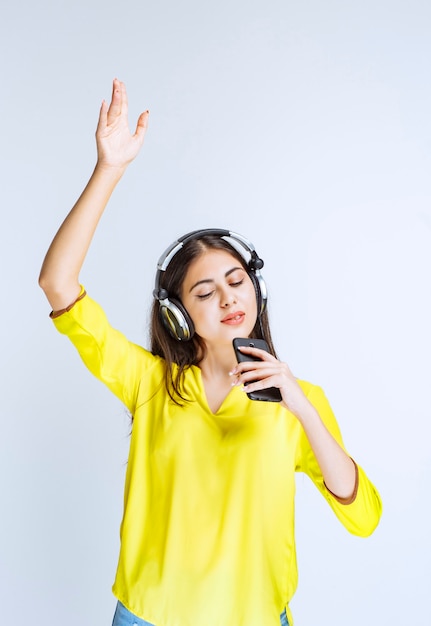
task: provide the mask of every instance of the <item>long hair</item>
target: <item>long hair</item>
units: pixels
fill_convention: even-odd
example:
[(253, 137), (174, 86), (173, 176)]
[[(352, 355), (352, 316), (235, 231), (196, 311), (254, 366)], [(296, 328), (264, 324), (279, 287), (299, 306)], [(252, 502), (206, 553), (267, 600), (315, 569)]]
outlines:
[[(159, 302), (155, 300), (152, 307), (150, 332), (151, 352), (155, 355), (162, 357), (165, 362), (165, 385), (171, 399), (177, 404), (181, 405), (188, 400), (184, 391), (184, 374), (190, 366), (199, 364), (205, 356), (206, 350), (203, 340), (195, 333), (190, 341), (179, 341), (172, 337), (162, 321), (159, 308)], [(226, 251), (236, 258), (250, 276), (250, 271), (244, 258), (236, 249), (223, 238), (212, 235), (204, 235), (200, 238), (188, 240), (171, 260), (161, 278), (161, 287), (167, 290), (170, 298), (181, 301), (181, 291), (184, 278), (191, 263), (208, 250), (214, 249)], [(267, 309), (258, 317), (250, 337), (266, 340), (272, 355), (276, 356), (271, 336)]]

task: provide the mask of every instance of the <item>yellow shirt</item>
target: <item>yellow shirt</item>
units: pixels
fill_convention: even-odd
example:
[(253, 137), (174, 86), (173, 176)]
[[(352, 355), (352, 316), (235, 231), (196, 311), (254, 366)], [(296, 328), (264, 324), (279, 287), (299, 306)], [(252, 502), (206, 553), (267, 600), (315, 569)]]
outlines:
[[(344, 525), (353, 534), (365, 536), (371, 533), (379, 521), (381, 506), (379, 494), (359, 466), (357, 474), (357, 489), (354, 501), (346, 505), (326, 490), (321, 472), (299, 421), (279, 404), (251, 401), (239, 388), (233, 388), (215, 415), (208, 408), (199, 367), (190, 367), (185, 376), (185, 391), (192, 400), (181, 407), (171, 401), (165, 389), (163, 360), (129, 341), (109, 324), (101, 307), (85, 294), (76, 303), (54, 319), (57, 329), (73, 342), (90, 371), (110, 388), (134, 416), (126, 478), (119, 561), (113, 591), (117, 598), (135, 615), (157, 626), (280, 626), (280, 612), (286, 607), (289, 623), (293, 624), (288, 605), (296, 589), (297, 577), (294, 531), (295, 471), (306, 472)], [(342, 444), (339, 428), (323, 391), (310, 383), (300, 381), (300, 385), (334, 437)]]

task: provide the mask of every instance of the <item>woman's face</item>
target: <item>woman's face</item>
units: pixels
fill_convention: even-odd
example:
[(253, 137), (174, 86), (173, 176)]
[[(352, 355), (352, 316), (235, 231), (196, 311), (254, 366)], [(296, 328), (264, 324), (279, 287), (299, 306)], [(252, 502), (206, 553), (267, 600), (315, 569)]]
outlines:
[(192, 262), (185, 276), (182, 288), (181, 300), (194, 324), (196, 333), (203, 339), (208, 347), (212, 345), (217, 346), (227, 343), (231, 344), (234, 337), (249, 337), (255, 325), (257, 317), (257, 306), (255, 288), (248, 274), (239, 261), (227, 251), (216, 249), (209, 249)]

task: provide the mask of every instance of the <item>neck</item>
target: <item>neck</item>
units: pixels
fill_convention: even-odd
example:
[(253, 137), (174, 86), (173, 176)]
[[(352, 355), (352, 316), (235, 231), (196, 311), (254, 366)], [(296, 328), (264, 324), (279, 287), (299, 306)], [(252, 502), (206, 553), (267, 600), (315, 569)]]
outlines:
[(208, 348), (206, 355), (199, 364), (202, 374), (205, 379), (212, 379), (219, 378), (228, 380), (229, 373), (236, 364), (235, 354), (232, 346), (228, 345), (229, 346), (219, 347), (216, 350)]

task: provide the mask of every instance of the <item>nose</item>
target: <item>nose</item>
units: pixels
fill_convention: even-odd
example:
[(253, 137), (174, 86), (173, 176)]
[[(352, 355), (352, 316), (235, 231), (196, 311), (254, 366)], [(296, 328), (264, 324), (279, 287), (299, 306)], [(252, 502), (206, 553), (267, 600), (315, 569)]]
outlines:
[(221, 304), (222, 308), (227, 308), (232, 305), (236, 303), (236, 299), (234, 295), (234, 294), (228, 292), (221, 294)]

